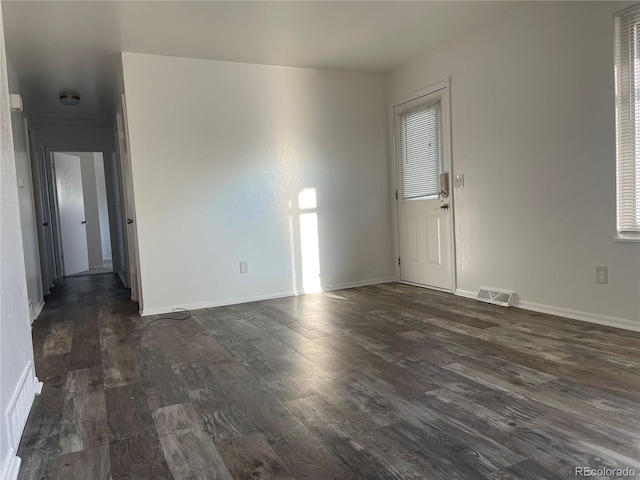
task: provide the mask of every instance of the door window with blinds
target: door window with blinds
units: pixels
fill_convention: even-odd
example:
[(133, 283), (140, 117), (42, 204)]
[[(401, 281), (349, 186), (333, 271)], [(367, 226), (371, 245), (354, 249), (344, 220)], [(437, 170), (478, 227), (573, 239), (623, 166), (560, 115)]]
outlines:
[(439, 191), (439, 177), (441, 170), (442, 160), (441, 103), (437, 101), (399, 114), (400, 144), (402, 180), (402, 199), (407, 200), (418, 199), (437, 196)]
[(617, 14), (615, 24), (615, 80), (616, 117), (617, 195), (617, 228), (619, 237), (635, 238), (640, 239), (640, 7), (634, 6)]

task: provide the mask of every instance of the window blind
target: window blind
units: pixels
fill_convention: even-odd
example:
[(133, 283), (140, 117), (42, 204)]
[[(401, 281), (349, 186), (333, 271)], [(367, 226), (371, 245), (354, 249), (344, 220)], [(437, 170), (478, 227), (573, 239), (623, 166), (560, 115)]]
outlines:
[(617, 201), (617, 230), (620, 235), (640, 236), (640, 8), (635, 6), (616, 15), (615, 24), (615, 71), (616, 81), (615, 90), (616, 112)]
[(437, 195), (439, 191), (439, 179), (441, 159), (441, 109), (440, 102), (423, 106), (405, 113), (401, 113), (399, 118), (401, 133), (401, 155), (403, 182), (402, 195), (405, 200)]

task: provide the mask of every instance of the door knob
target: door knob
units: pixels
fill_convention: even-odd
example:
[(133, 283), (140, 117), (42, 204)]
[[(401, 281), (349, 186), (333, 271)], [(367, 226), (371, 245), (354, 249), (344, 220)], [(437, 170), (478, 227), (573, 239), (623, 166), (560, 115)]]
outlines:
[(127, 224), (131, 224), (133, 223), (133, 219), (129, 218), (127, 220)]
[(48, 222), (44, 222), (42, 225), (45, 227), (48, 227), (49, 225), (49, 223)]
[(84, 220), (80, 223), (85, 224), (87, 224), (87, 222), (88, 221)]

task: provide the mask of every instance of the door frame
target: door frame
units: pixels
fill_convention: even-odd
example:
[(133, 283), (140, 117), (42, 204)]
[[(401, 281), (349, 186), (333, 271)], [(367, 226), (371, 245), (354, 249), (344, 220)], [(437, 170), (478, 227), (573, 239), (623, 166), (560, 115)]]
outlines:
[(124, 202), (124, 224), (128, 265), (128, 277), (132, 300), (138, 303), (140, 315), (144, 311), (142, 283), (140, 263), (136, 211), (131, 156), (131, 147), (128, 126), (128, 118), (125, 94), (120, 94), (120, 104), (116, 113), (116, 127), (117, 147), (120, 159), (122, 190)]
[(29, 157), (31, 168), (35, 215), (40, 261), (41, 281), (43, 289), (43, 297), (51, 294), (50, 289), (53, 285), (53, 280), (51, 266), (50, 252), (48, 244), (51, 230), (45, 205), (46, 185), (42, 171), (42, 166), (39, 161), (39, 157), (42, 153), (39, 148), (34, 132), (31, 128), (27, 127), (27, 131), (29, 148)]
[(56, 180), (56, 175), (54, 158), (55, 150), (48, 153), (46, 171), (47, 181), (50, 187), (49, 191), (50, 201), (52, 228), (53, 232), (54, 256), (57, 274), (57, 280), (62, 280), (65, 275), (64, 263), (62, 255), (62, 237), (59, 214), (58, 196)]
[[(392, 227), (396, 233), (393, 235), (394, 273), (398, 282), (446, 292), (455, 294), (457, 287), (457, 277), (455, 239), (455, 182), (452, 134), (451, 89), (451, 78), (449, 77), (444, 80), (433, 84), (392, 101), (389, 108), (390, 132), (392, 139), (390, 146), (392, 150), (391, 155), (391, 172), (392, 184), (391, 199), (394, 204), (392, 210)], [(451, 254), (450, 258), (451, 280), (450, 288), (444, 289), (415, 283), (402, 280), (399, 262), (400, 254), (399, 202), (398, 195), (399, 189), (398, 166), (399, 161), (397, 157), (398, 148), (395, 130), (396, 115), (394, 110), (404, 104), (435, 93), (443, 90), (442, 97), (443, 112), (447, 108), (447, 114), (443, 116), (443, 143), (446, 143), (450, 153), (449, 192), (448, 199), (450, 215), (448, 215), (450, 231), (450, 244)]]
[[(63, 276), (74, 275), (81, 272), (89, 271), (91, 267), (88, 254), (88, 243), (89, 241), (86, 228), (86, 209), (84, 188), (82, 174), (82, 157), (68, 152), (54, 152), (52, 156), (52, 163), (54, 174), (53, 179), (56, 193), (55, 206), (57, 221), (57, 229), (59, 236), (59, 253), (62, 263)], [(60, 207), (60, 192), (58, 188), (58, 182), (60, 178), (60, 172), (61, 164), (56, 161), (56, 155), (72, 157), (78, 160), (78, 168), (80, 171), (80, 186), (82, 189), (82, 196), (83, 218), (82, 223), (84, 223), (85, 240), (87, 248), (87, 269), (79, 272), (68, 273), (65, 257), (65, 231), (68, 235), (70, 231), (69, 224), (63, 232), (62, 215)], [(67, 243), (66, 253), (69, 254), (69, 246)], [(68, 241), (71, 237), (67, 236)]]

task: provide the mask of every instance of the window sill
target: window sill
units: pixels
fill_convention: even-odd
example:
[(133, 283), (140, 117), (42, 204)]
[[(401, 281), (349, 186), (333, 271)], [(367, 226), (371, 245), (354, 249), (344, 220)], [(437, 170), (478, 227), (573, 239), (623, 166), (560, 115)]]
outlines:
[(622, 235), (618, 234), (615, 238), (614, 240), (617, 242), (626, 243), (640, 243), (640, 236), (638, 236)]

